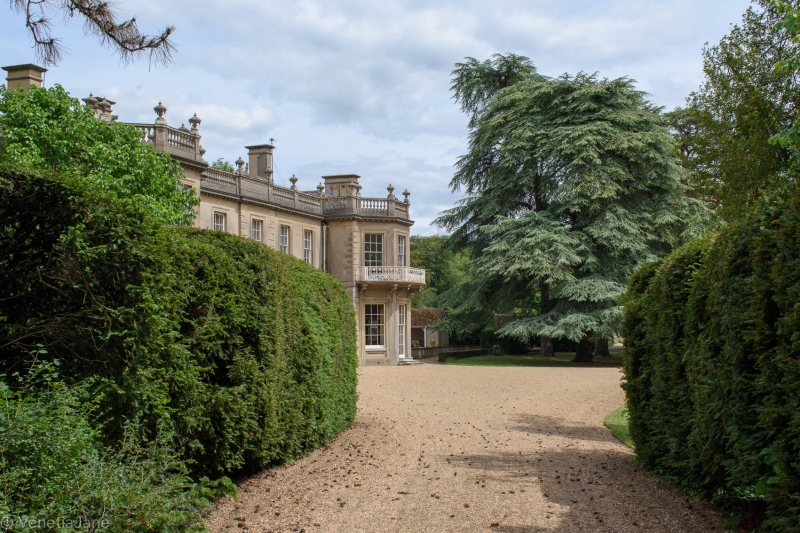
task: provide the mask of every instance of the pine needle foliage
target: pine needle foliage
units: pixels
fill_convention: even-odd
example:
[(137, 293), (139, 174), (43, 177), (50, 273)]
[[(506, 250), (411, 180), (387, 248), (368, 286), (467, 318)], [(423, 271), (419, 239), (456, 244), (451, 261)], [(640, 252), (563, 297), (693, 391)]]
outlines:
[(678, 482), (682, 487), (740, 510), (766, 503), (763, 531), (780, 532), (800, 530), (800, 395), (800, 306), (800, 192), (796, 189), (790, 193), (773, 194), (753, 212), (726, 227), (713, 239), (688, 243), (661, 262), (645, 266), (631, 278), (625, 300), (624, 334), (626, 349), (625, 373), (631, 432), (639, 460), (649, 468)]
[[(471, 115), (468, 153), (460, 158), (450, 189), (467, 193), (464, 200), (438, 217), (437, 224), (453, 232), (451, 242), (456, 247), (471, 243), (476, 251), (471, 281), (448, 294), (454, 310), (448, 323), (453, 330), (473, 320), (486, 319), (489, 312), (527, 311), (529, 315), (505, 325), (499, 333), (522, 339), (546, 336), (584, 342), (609, 338), (618, 331), (621, 315), (619, 300), (628, 277), (641, 265), (657, 259), (696, 234), (706, 210), (701, 203), (688, 197), (666, 120), (627, 77), (610, 80), (586, 73), (549, 78), (538, 74), (526, 58), (494, 56), (495, 76), (488, 83), (487, 65), (469, 61), (454, 71), (456, 98)], [(515, 77), (498, 68), (511, 61), (518, 66)], [(483, 91), (473, 86), (478, 82), (487, 85)]]
[(188, 463), (193, 475), (217, 477), (241, 469), (259, 469), (323, 445), (355, 419), (357, 365), (353, 307), (338, 279), (256, 242), (221, 233), (188, 228), (164, 228), (149, 211), (130, 198), (120, 198), (79, 177), (6, 168), (0, 172), (0, 300), (0, 373), (25, 373), (37, 359), (50, 358), (62, 361), (62, 375), (68, 382), (94, 379), (93, 393), (99, 397), (105, 438), (114, 443), (122, 439), (125, 426), (134, 421), (142, 439), (152, 440), (165, 431), (174, 438), (171, 444)]
[(66, 19), (78, 15), (84, 20), (84, 32), (88, 35), (97, 37), (102, 45), (119, 54), (122, 63), (127, 63), (143, 55), (147, 56), (151, 65), (154, 63), (166, 66), (172, 62), (172, 54), (175, 50), (171, 37), (175, 29), (172, 25), (167, 27), (159, 34), (150, 36), (140, 33), (135, 17), (128, 20), (118, 21), (114, 3), (103, 0), (9, 0), (10, 8), (25, 17), (25, 25), (32, 38), (37, 57), (46, 65), (57, 65), (66, 53), (60, 39), (53, 37), (51, 32), (53, 17), (60, 14)]

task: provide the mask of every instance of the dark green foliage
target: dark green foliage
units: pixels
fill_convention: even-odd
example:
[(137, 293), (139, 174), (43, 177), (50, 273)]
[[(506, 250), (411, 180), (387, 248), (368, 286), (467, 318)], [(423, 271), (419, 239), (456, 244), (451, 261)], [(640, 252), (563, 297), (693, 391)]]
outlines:
[(98, 431), (91, 426), (92, 404), (85, 402), (87, 385), (71, 388), (53, 380), (54, 374), (49, 372), (45, 381), (34, 389), (24, 386), (22, 391), (11, 391), (4, 377), (0, 378), (0, 518), (4, 518), (3, 529), (17, 533), (39, 531), (50, 532), (80, 530), (120, 533), (149, 532), (205, 531), (198, 512), (207, 506), (214, 493), (192, 483), (183, 464), (174, 453), (157, 442), (141, 448), (128, 437), (117, 450), (102, 444)]
[(166, 229), (133, 200), (113, 196), (71, 176), (41, 176), (5, 169), (0, 174), (10, 185), (0, 190), (0, 291), (0, 372), (24, 372), (43, 348), (62, 361), (64, 378), (74, 381), (95, 377), (106, 439), (120, 441), (127, 421), (134, 421), (144, 437), (153, 438), (165, 430), (174, 436), (174, 445), (189, 461), (193, 474), (217, 476), (236, 470), (260, 468), (322, 445), (351, 423), (355, 415), (357, 362), (354, 313), (349, 299), (337, 279), (257, 243), (225, 234), (185, 228)]
[(475, 350), (464, 350), (452, 352), (440, 352), (438, 355), (438, 362), (444, 362), (450, 359), (462, 359), (466, 358), (475, 357), (482, 355), (483, 349), (477, 349)]
[(497, 334), (498, 328), (494, 327), (487, 327), (482, 330), (480, 336), (480, 344), (482, 350), (492, 350), (494, 346), (499, 346), (502, 354), (507, 355), (518, 355), (527, 353), (530, 349), (530, 345), (518, 339), (499, 335)]
[(632, 276), (625, 299), (624, 327), (626, 351), (625, 368), (631, 432), (641, 461), (660, 473), (670, 475), (670, 468), (686, 471), (684, 446), (692, 427), (687, 378), (684, 359), (687, 347), (685, 332), (685, 311), (691, 287), (690, 281), (706, 250), (705, 241), (694, 241), (682, 247), (661, 262), (648, 264)]
[(697, 242), (684, 246), (660, 264), (647, 265), (631, 278), (625, 304), (626, 383), (632, 434), (640, 460), (644, 465), (679, 482), (686, 488), (730, 504), (761, 500), (768, 504), (765, 528), (771, 532), (800, 530), (800, 321), (800, 196), (797, 192), (785, 199), (764, 201), (757, 213), (725, 228), (712, 244)]
[(452, 232), (451, 243), (455, 248), (469, 243), (473, 250), (470, 279), (441, 297), (441, 304), (453, 308), (443, 325), (451, 331), (463, 330), (470, 324), (488, 325), (493, 313), (516, 315), (516, 319), (503, 325), (499, 334), (527, 341), (541, 336), (543, 347), (552, 339), (566, 338), (579, 342), (575, 360), (591, 360), (591, 342), (618, 334), (621, 317), (620, 297), (628, 277), (642, 264), (658, 259), (688, 239), (699, 234), (707, 211), (701, 203), (686, 194), (685, 171), (680, 167), (666, 119), (629, 78), (607, 79), (584, 73), (548, 78), (537, 73), (528, 59), (517, 56), (496, 56), (482, 64), (471, 59), (454, 70), (453, 90), (464, 111), (471, 114), (468, 153), (460, 158), (450, 189), (465, 191), (465, 198), (454, 207), (441, 213), (436, 223)]
[(438, 307), (438, 295), (451, 289), (457, 285), (467, 280), (467, 269), (469, 261), (469, 250), (464, 250), (456, 252), (446, 246), (449, 236), (410, 236), (410, 263), (412, 267), (426, 269), (426, 286), (419, 292), (412, 295), (411, 299), (413, 308)]

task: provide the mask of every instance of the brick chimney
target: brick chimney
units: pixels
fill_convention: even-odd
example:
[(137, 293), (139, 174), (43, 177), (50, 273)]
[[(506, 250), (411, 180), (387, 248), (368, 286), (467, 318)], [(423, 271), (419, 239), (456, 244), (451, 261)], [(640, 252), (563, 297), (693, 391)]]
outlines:
[(1, 67), (7, 72), (7, 88), (10, 90), (21, 88), (27, 92), (30, 86), (42, 87), (45, 72), (47, 72), (47, 69), (33, 64), (25, 64), (21, 65)]

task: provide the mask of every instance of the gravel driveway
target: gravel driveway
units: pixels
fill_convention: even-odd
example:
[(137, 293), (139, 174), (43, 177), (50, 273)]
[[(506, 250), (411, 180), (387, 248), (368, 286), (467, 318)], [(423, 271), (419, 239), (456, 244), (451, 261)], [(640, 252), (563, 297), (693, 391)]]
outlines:
[(361, 367), (359, 411), (356, 424), (326, 447), (290, 466), (261, 473), (240, 484), (239, 501), (221, 500), (207, 521), (213, 531), (370, 533), (375, 532), (488, 532), (511, 533), (536, 532), (660, 532), (664, 533), (714, 531), (718, 518), (715, 511), (684, 499), (653, 476), (634, 469), (634, 455), (603, 426), (603, 417), (625, 401), (620, 386), (621, 372), (615, 368), (551, 368), (465, 367), (428, 364), (417, 367)]

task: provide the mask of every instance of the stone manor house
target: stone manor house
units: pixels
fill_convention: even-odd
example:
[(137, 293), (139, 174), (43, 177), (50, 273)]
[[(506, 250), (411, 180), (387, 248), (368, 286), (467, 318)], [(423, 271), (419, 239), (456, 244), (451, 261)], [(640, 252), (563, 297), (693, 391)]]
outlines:
[[(334, 275), (342, 282), (357, 312), (359, 358), (362, 365), (393, 365), (411, 362), (410, 295), (425, 285), (425, 270), (409, 267), (410, 228), (414, 224), (409, 215), (409, 191), (403, 191), (403, 201), (397, 198), (390, 184), (387, 198), (365, 198), (361, 196), (360, 176), (354, 174), (325, 176), (314, 191), (301, 191), (293, 174), (289, 189), (273, 182), (273, 160), (275, 147), (272, 143), (248, 146), (248, 160), (237, 159), (235, 173), (212, 168), (203, 158), (205, 151), (200, 143), (200, 119), (195, 115), (187, 120), (191, 128), (169, 126), (166, 119), (167, 108), (160, 103), (153, 109), (157, 116), (153, 124), (131, 124), (142, 131), (142, 141), (170, 155), (183, 169), (185, 186), (194, 188), (201, 200), (195, 223), (197, 227), (221, 231), (258, 241)], [(5, 67), (9, 89), (42, 86), (45, 69), (31, 64)], [(91, 95), (83, 101), (93, 108), (98, 119), (111, 122), (117, 119), (112, 113), (113, 101)]]

